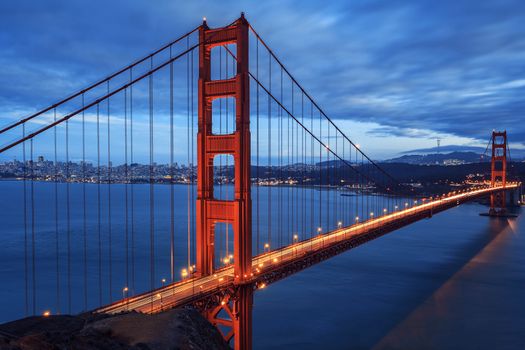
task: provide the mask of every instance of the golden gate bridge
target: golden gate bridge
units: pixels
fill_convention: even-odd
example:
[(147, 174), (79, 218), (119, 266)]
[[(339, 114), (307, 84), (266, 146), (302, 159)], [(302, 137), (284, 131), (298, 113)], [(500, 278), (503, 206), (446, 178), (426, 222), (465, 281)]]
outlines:
[[(38, 314), (40, 305), (51, 305), (55, 299), (54, 313), (87, 311), (110, 313), (133, 311), (156, 313), (174, 307), (193, 306), (218, 327), (226, 341), (233, 342), (235, 349), (251, 349), (253, 293), (279, 280), (395, 230), (468, 201), (490, 196), (490, 216), (505, 216), (506, 193), (518, 190), (521, 184), (507, 180), (507, 132), (492, 132), (491, 180), (460, 190), (426, 197), (416, 196), (408, 186), (399, 183), (345, 134), (304, 89), (243, 15), (226, 27), (210, 29), (206, 22), (130, 65), (52, 105), (2, 128), (0, 155), (22, 158), (21, 217), (24, 236), (24, 314)], [(38, 256), (54, 265), (55, 295), (39, 295), (39, 285), (51, 283), (38, 278)], [(168, 184), (168, 215), (160, 215), (158, 183)], [(52, 159), (51, 173), (44, 176), (34, 155), (48, 151)], [(44, 180), (53, 185), (47, 194), (45, 208), (39, 208), (37, 182)], [(147, 271), (138, 271), (138, 256), (148, 250)], [(167, 152), (169, 164), (162, 174), (157, 163)], [(38, 245), (42, 234), (55, 244), (40, 249)], [(143, 189), (147, 203), (138, 204), (138, 191)], [(144, 167), (138, 166), (137, 159), (143, 156), (150, 162)], [(187, 165), (180, 168), (174, 160), (183, 159)], [(114, 251), (118, 248), (124, 252), (122, 258)], [(39, 219), (38, 211), (44, 212), (45, 219)], [(77, 182), (80, 190), (71, 189)]]

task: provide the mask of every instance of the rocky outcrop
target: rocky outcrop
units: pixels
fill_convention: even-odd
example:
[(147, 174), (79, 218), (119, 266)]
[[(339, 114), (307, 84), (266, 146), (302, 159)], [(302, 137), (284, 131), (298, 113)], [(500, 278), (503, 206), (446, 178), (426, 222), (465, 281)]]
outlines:
[(135, 350), (202, 349), (230, 349), (221, 336), (217, 329), (213, 326), (197, 312), (191, 309), (175, 309), (158, 314), (150, 315), (133, 312), (114, 315), (105, 315), (83, 314), (78, 316), (62, 315), (43, 317), (30, 317), (0, 325), (0, 350), (58, 350), (73, 349), (84, 350), (105, 349), (110, 350), (131, 349)]

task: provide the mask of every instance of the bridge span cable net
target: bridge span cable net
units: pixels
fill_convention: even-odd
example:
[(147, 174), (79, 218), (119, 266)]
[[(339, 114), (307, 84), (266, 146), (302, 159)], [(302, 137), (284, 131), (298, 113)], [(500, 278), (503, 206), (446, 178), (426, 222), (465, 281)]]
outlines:
[[(326, 114), (297, 81), (251, 26), (252, 31), (249, 74), (252, 81), (252, 115), (256, 115), (256, 126), (251, 129), (256, 136), (254, 161), (257, 165), (255, 182), (259, 185), (268, 186), (267, 195), (268, 199), (260, 198), (259, 187), (254, 199), (257, 217), (261, 215), (261, 199), (279, 206), (277, 211), (268, 205), (267, 216), (277, 215), (276, 221), (267, 227), (266, 237), (261, 237), (260, 223), (255, 226), (257, 254), (263, 253), (266, 248), (272, 249), (317, 235), (340, 227), (344, 227), (392, 212), (400, 208), (415, 205), (410, 192), (372, 160), (354, 143), (344, 133)], [(267, 166), (261, 167), (260, 143), (265, 140), (259, 135), (267, 133)], [(271, 237), (274, 232), (287, 235), (284, 240), (280, 237)], [(282, 210), (282, 198), (286, 198), (287, 208)], [(227, 46), (226, 51), (235, 59), (235, 54)], [(262, 118), (267, 118), (267, 126), (261, 123)], [(276, 187), (276, 195), (272, 194), (271, 186)], [(266, 100), (266, 104), (261, 104), (260, 100)], [(283, 228), (283, 221), (289, 225)]]
[[(195, 147), (197, 79), (198, 55), (192, 54), (199, 46), (197, 28), (114, 74), (42, 110), (0, 129), (0, 136), (4, 144), (0, 150), (0, 156), (15, 177), (24, 181), (12, 183), (13, 196), (22, 200), (12, 205), (12, 222), (8, 222), (2, 230), (18, 239), (20, 229), (24, 256), (20, 258), (22, 269), (5, 278), (7, 290), (25, 290), (22, 308), (13, 303), (13, 312), (6, 312), (10, 319), (49, 311), (54, 314), (84, 311), (182, 279), (180, 270), (186, 270), (193, 264), (195, 232), (195, 186), (196, 162)], [(14, 258), (13, 266), (19, 265)]]
[[(13, 181), (14, 197), (22, 199), (12, 207), (14, 220), (6, 232), (22, 238), (21, 271), (3, 279), (12, 290), (25, 289), (21, 310), (28, 314), (78, 312), (132, 297), (183, 280), (194, 279), (196, 255), (196, 164), (199, 58), (195, 52), (202, 44), (197, 34), (199, 27), (131, 65), (75, 94), (0, 130), (2, 141), (17, 137), (0, 148), (0, 156), (7, 160), (14, 176), (22, 181)], [(407, 194), (399, 193), (400, 185), (343, 133), (296, 80), (252, 28), (250, 47), (250, 93), (253, 256), (257, 259), (275, 250), (282, 256), (284, 249), (343, 228), (362, 223), (417, 204)], [(234, 198), (235, 161), (231, 155), (222, 154), (214, 157), (214, 198), (229, 201)], [(232, 224), (217, 223), (214, 234), (214, 269), (224, 272), (234, 264)], [(237, 115), (235, 99), (226, 97), (213, 100), (213, 134), (234, 135)], [(212, 48), (212, 79), (230, 79), (238, 73), (233, 43)], [(159, 301), (156, 293), (150, 293), (148, 302), (152, 309)]]

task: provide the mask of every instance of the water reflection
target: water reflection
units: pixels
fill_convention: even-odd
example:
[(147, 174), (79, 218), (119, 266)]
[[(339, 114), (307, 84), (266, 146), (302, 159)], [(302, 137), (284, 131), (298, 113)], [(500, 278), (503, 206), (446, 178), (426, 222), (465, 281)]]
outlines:
[[(507, 285), (505, 269), (501, 269), (504, 255), (508, 253), (508, 246), (515, 241), (518, 224), (515, 220), (505, 219), (491, 219), (488, 224), (487, 236), (489, 240), (480, 250), (427, 299), (416, 308), (401, 322), (390, 331), (372, 348), (378, 350), (382, 349), (433, 348), (439, 349), (448, 348), (484, 348), (490, 344), (492, 348), (501, 349), (503, 339), (497, 336), (500, 321), (495, 313), (502, 311), (497, 308), (489, 309), (491, 303), (501, 298), (505, 298)], [(461, 333), (460, 338), (453, 335)], [(491, 316), (495, 322), (491, 325)]]

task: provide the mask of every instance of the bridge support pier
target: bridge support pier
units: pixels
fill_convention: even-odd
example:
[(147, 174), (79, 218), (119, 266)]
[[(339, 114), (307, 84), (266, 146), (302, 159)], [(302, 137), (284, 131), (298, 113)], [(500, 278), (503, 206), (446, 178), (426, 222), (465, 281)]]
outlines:
[(249, 284), (243, 284), (226, 293), (215, 308), (205, 312), (205, 316), (213, 325), (217, 327), (226, 342), (230, 343), (233, 339), (234, 350), (250, 350), (252, 347), (252, 321), (253, 299), (253, 285)]

